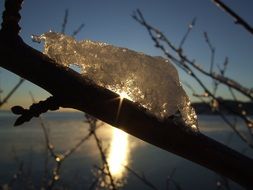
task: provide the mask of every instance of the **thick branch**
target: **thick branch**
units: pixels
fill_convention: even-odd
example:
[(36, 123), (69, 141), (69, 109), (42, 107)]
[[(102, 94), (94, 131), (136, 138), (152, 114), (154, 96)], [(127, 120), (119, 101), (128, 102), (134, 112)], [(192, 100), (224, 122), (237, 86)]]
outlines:
[(1, 59), (0, 66), (13, 72), (45, 89), (58, 99), (62, 106), (74, 108), (90, 114), (118, 128), (122, 129), (128, 133), (163, 149), (176, 154), (201, 165), (230, 178), (246, 187), (253, 187), (251, 181), (253, 177), (253, 163), (252, 159), (248, 158), (209, 138), (201, 134), (185, 130), (183, 126), (178, 126), (171, 121), (161, 121), (151, 115), (144, 109), (134, 103), (124, 99), (122, 103), (120, 113), (117, 120), (116, 119), (120, 100), (118, 95), (108, 90), (98, 86), (86, 79), (81, 75), (70, 69), (54, 62), (44, 55), (25, 44), (20, 37), (14, 38), (10, 38), (3, 33), (0, 33), (0, 55)]

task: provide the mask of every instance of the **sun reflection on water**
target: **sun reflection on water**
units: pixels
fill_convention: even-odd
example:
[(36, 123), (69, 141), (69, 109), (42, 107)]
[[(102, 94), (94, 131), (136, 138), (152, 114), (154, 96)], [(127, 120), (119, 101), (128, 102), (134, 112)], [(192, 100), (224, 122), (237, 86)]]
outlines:
[(128, 152), (129, 146), (128, 139), (128, 135), (124, 132), (116, 128), (113, 128), (112, 135), (112, 139), (110, 149), (109, 151), (108, 162), (112, 176), (119, 179), (120, 178), (124, 177), (124, 175), (126, 168), (123, 166), (128, 164)]

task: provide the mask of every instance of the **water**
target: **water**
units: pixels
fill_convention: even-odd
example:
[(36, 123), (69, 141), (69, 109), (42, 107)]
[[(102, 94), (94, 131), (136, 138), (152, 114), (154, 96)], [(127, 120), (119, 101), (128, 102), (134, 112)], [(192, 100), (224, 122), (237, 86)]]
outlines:
[[(106, 125), (98, 128), (98, 135), (107, 151), (108, 155), (108, 160), (112, 174), (115, 179), (124, 179), (125, 184), (121, 189), (151, 189), (146, 186), (122, 165), (126, 165), (135, 171), (142, 175), (142, 174), (159, 189), (166, 189), (166, 181), (174, 169), (175, 171), (173, 178), (183, 189), (215, 189), (219, 176), (212, 172), (202, 167), (184, 159), (155, 147), (115, 129), (110, 126)], [(45, 142), (38, 118), (17, 128), (12, 127), (15, 120), (15, 116), (8, 112), (0, 112), (0, 148), (1, 152), (0, 161), (0, 185), (8, 183), (18, 168), (17, 160), (24, 162), (24, 170), (31, 174), (35, 187), (38, 187), (42, 178), (45, 167)], [(88, 189), (94, 179), (93, 171), (94, 165), (101, 166), (100, 155), (95, 142), (93, 138), (92, 137), (68, 158), (64, 162), (61, 169), (61, 179), (56, 184), (62, 187), (67, 187), (71, 189)], [(50, 138), (55, 147), (58, 152), (63, 152), (72, 147), (83, 137), (88, 133), (88, 125), (83, 122), (84, 118), (83, 114), (78, 112), (72, 113), (56, 112), (52, 112), (43, 115), (45, 125), (50, 129)], [(245, 151), (246, 146), (227, 128), (217, 116), (200, 116), (200, 130), (205, 134), (221, 142), (226, 143), (233, 148), (239, 151)], [(243, 189), (231, 182), (232, 189)], [(246, 151), (247, 154), (253, 157), (252, 151)], [(52, 159), (49, 163), (49, 167), (53, 167)], [(15, 189), (22, 189), (19, 185)]]

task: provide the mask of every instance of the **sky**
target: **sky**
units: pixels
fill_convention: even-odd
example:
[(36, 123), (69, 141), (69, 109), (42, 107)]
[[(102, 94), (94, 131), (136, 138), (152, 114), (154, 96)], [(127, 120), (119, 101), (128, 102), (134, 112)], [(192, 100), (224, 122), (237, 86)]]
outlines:
[[(136, 9), (140, 9), (148, 22), (159, 29), (176, 45), (178, 45), (186, 31), (188, 23), (194, 18), (197, 18), (196, 25), (187, 40), (184, 46), (184, 51), (190, 59), (195, 59), (198, 64), (204, 68), (209, 69), (210, 65), (210, 52), (203, 36), (203, 32), (207, 32), (212, 43), (216, 47), (215, 67), (222, 64), (226, 56), (229, 57), (229, 63), (227, 75), (247, 87), (252, 88), (253, 76), (252, 78), (253, 42), (253, 36), (241, 27), (234, 24), (230, 16), (229, 16), (214, 5), (211, 0), (103, 0), (61, 0), (56, 1), (48, 0), (25, 0), (21, 12), (22, 18), (20, 22), (21, 30), (20, 34), (24, 41), (31, 46), (41, 51), (43, 50), (43, 45), (32, 42), (30, 36), (33, 34), (41, 34), (50, 30), (60, 32), (65, 10), (68, 9), (69, 15), (65, 33), (70, 34), (84, 22), (85, 26), (83, 30), (75, 37), (79, 40), (87, 39), (104, 42), (117, 46), (127, 48), (153, 56), (164, 55), (159, 50), (155, 48), (153, 43), (144, 27), (137, 23), (131, 16)], [(2, 109), (8, 109), (15, 105), (29, 106), (32, 102), (28, 91), (32, 92), (37, 100), (46, 99), (50, 94), (38, 87), (27, 81), (18, 90)], [(253, 0), (238, 1), (232, 0), (223, 0), (227, 4), (253, 26)], [(1, 68), (0, 69), (0, 87), (3, 91), (0, 97), (4, 97), (18, 81), (19, 77)], [(201, 94), (203, 92), (199, 86), (188, 76), (178, 68), (181, 82), (186, 81), (191, 84), (194, 89)], [(221, 86), (219, 91), (219, 95), (225, 98), (232, 98), (225, 87)], [(212, 83), (211, 79), (199, 74), (199, 76), (210, 88)], [(0, 1), (0, 12), (4, 11), (4, 1)], [(185, 88), (192, 101), (196, 101), (189, 90)], [(248, 99), (237, 93), (238, 98), (242, 100)]]

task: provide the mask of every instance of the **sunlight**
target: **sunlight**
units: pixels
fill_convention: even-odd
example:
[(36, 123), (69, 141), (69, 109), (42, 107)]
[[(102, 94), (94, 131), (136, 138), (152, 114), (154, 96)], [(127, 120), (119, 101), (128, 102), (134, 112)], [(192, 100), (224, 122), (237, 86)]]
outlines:
[(116, 92), (120, 95), (120, 99), (123, 100), (124, 98), (132, 101), (131, 97), (124, 91), (120, 91), (122, 92)]
[(131, 100), (129, 101), (133, 101), (131, 97), (129, 96), (127, 92), (119, 90), (118, 88), (115, 92), (118, 94), (119, 94), (119, 104), (116, 117), (116, 121), (117, 121), (119, 116), (123, 100), (126, 99)]
[(122, 178), (125, 170), (126, 170), (124, 166), (128, 164), (128, 135), (124, 132), (116, 128), (113, 128), (112, 139), (110, 149), (109, 151), (108, 162), (112, 176), (118, 178)]

